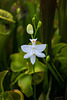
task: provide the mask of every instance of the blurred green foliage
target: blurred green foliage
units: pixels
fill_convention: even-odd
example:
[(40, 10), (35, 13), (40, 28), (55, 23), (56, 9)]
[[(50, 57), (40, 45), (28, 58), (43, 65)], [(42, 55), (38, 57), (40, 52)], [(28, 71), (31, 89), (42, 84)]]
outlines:
[[(23, 57), (25, 53), (22, 52), (20, 47), (24, 44), (28, 44), (29, 42), (30, 37), (27, 33), (26, 31), (26, 27), (29, 23), (32, 24), (32, 19), (35, 13), (36, 15), (36, 21), (35, 23), (37, 27), (38, 23), (41, 17), (42, 23), (42, 30), (39, 29), (36, 36), (38, 39), (37, 43), (35, 44), (40, 44), (39, 40), (40, 41), (45, 44), (46, 42), (47, 44), (47, 46), (45, 51), (44, 51), (46, 55), (46, 59), (42, 59), (38, 58), (36, 59), (35, 68), (35, 73), (36, 77), (35, 80), (36, 88), (36, 92), (37, 100), (54, 100), (56, 96), (57, 97), (63, 96), (63, 100), (67, 94), (65, 91), (67, 91), (66, 89), (67, 83), (67, 1), (65, 0), (46, 0), (40, 0), (40, 3), (39, 0), (0, 0), (0, 100), (31, 100), (29, 99), (33, 100), (34, 97), (33, 94), (34, 75), (33, 68), (32, 64), (31, 64), (29, 59), (24, 59)], [(7, 83), (8, 81), (8, 85)]]

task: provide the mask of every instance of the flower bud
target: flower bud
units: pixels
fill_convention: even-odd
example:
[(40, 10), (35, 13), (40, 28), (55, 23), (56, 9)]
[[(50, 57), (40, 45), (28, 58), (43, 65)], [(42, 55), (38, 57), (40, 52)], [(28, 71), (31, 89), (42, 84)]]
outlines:
[(33, 34), (33, 26), (30, 24), (28, 24), (27, 27), (27, 33), (29, 34)]
[(17, 10), (17, 14), (19, 14), (21, 10), (20, 9), (19, 7)]
[(37, 30), (38, 29), (41, 27), (42, 23), (43, 22), (39, 21), (37, 26)]
[(50, 59), (50, 56), (48, 55), (46, 58), (47, 63)]
[(17, 7), (16, 3), (14, 3), (14, 6)]
[(32, 23), (35, 24), (35, 17), (32, 18)]
[(34, 14), (34, 17), (36, 17), (36, 14)]

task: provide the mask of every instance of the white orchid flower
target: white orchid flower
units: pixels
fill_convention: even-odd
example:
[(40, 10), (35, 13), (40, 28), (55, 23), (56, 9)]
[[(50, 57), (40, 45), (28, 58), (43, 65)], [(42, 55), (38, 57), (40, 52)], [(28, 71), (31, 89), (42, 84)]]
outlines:
[(44, 51), (45, 47), (46, 49), (46, 44), (44, 44), (36, 45), (36, 42), (37, 38), (35, 39), (30, 39), (30, 40), (32, 44), (33, 45), (22, 45), (21, 48), (23, 52), (28, 53), (24, 55), (24, 58), (30, 58), (32, 64), (34, 64), (36, 59), (36, 55), (38, 57), (44, 58), (42, 57), (45, 57), (45, 54), (41, 52)]

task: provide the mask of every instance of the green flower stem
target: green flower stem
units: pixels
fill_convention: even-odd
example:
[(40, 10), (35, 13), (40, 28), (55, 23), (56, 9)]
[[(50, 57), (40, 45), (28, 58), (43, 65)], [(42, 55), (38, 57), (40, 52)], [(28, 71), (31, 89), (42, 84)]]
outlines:
[(34, 39), (32, 34), (31, 33), (31, 38)]
[(36, 26), (34, 22), (34, 28), (36, 31)]
[(36, 35), (38, 29), (35, 30), (34, 39)]
[(35, 78), (35, 65), (33, 65), (33, 69), (34, 75), (34, 100), (36, 100), (36, 89)]

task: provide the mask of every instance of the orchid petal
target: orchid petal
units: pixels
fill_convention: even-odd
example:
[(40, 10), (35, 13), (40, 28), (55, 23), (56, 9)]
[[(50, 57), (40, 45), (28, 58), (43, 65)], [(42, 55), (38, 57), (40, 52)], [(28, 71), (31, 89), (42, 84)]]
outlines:
[(35, 49), (40, 52), (44, 51), (46, 47), (46, 44), (39, 44), (41, 45), (36, 45)]
[(23, 51), (23, 52), (27, 53), (30, 52), (30, 51), (32, 47), (31, 45), (22, 45), (21, 48)]
[(24, 55), (24, 58), (29, 58), (34, 54), (32, 53), (28, 53)]
[(33, 54), (30, 58), (32, 64), (34, 64), (36, 59), (36, 56), (34, 55)]
[(40, 51), (35, 50), (35, 55), (38, 57), (42, 57), (40, 58), (46, 57), (44, 53), (38, 52)]
[(32, 42), (34, 40), (36, 43), (37, 39), (38, 38), (34, 39), (28, 39)]

